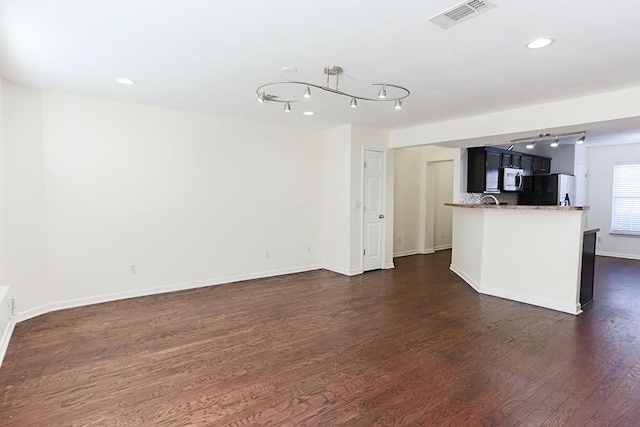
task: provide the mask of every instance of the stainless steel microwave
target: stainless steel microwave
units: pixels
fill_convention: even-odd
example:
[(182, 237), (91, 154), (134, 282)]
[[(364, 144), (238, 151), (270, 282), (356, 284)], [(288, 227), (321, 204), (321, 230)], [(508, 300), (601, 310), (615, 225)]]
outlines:
[(515, 168), (503, 168), (502, 179), (502, 185), (501, 189), (504, 191), (523, 191), (523, 170)]

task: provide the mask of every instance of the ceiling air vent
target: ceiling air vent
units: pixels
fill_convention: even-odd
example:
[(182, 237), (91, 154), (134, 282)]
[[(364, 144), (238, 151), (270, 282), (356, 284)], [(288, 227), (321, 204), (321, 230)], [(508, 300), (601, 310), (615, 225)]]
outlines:
[(495, 7), (495, 5), (487, 1), (479, 0), (470, 0), (457, 5), (429, 19), (429, 21), (445, 29), (449, 28), (459, 23), (472, 17), (487, 11)]

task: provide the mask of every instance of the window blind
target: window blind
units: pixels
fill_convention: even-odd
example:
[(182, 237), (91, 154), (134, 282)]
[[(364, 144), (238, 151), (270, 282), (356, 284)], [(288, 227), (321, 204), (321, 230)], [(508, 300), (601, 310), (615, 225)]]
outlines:
[(620, 163), (614, 164), (613, 173), (613, 193), (612, 210), (611, 233), (640, 235), (640, 162), (635, 163)]

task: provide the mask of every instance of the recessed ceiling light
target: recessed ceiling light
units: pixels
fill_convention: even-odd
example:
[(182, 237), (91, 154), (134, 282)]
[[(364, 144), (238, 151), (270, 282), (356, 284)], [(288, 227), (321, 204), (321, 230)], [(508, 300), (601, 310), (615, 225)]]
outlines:
[(309, 116), (313, 116), (315, 113), (311, 111), (305, 111), (304, 110), (303, 115)]
[(538, 38), (527, 43), (526, 46), (529, 49), (537, 49), (546, 47), (550, 45), (554, 42), (554, 39), (550, 38)]
[(283, 72), (290, 73), (294, 73), (298, 71), (297, 68), (296, 68), (292, 66), (285, 66), (281, 68), (282, 73)]
[(115, 79), (117, 83), (124, 85), (131, 85), (135, 84), (135, 81), (131, 79), (122, 77), (121, 78), (117, 78)]

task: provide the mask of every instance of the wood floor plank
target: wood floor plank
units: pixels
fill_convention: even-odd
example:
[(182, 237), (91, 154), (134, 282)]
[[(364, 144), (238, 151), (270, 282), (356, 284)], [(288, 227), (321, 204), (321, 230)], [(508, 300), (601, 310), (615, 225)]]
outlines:
[(0, 426), (332, 426), (437, 426), (444, 425), (515, 426), (640, 425), (640, 261), (597, 257), (595, 302), (578, 317), (478, 294), (449, 270), (450, 250), (436, 253), (395, 259), (396, 268), (349, 277), (322, 270), (107, 303), (50, 313), (17, 325), (0, 372)]

